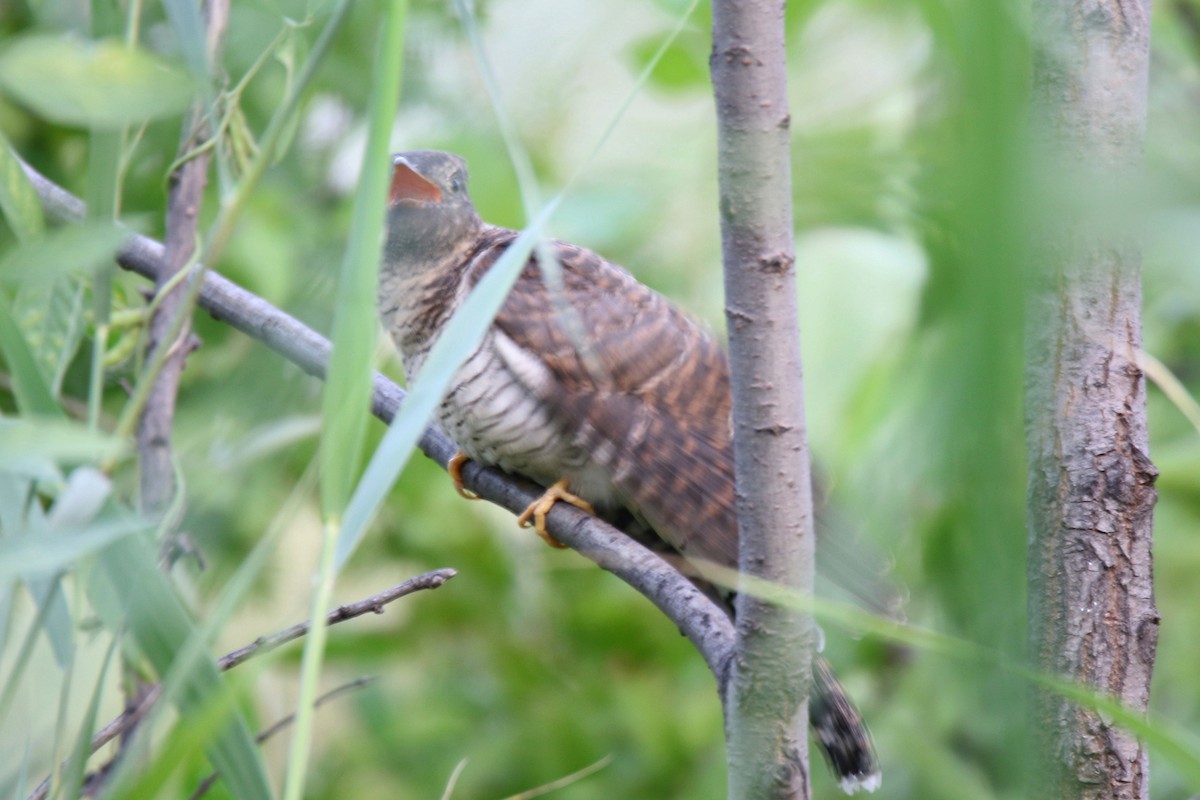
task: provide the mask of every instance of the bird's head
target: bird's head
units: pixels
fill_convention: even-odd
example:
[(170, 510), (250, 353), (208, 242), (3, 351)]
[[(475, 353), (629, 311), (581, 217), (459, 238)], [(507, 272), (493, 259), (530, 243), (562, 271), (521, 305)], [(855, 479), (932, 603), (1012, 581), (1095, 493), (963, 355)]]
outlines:
[(441, 151), (421, 150), (395, 154), (392, 159), (392, 176), (388, 196), (386, 261), (392, 264), (417, 263), (437, 261), (448, 256), (461, 244), (472, 240), (483, 224), (473, 206), (467, 191), (467, 171), (465, 163), (459, 156)]

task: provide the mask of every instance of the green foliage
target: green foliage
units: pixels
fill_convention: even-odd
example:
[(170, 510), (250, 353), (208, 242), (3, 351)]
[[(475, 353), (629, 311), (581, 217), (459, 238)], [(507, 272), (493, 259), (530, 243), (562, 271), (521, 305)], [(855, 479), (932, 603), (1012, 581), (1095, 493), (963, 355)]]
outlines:
[(87, 42), (49, 35), (27, 35), (8, 43), (0, 54), (0, 88), (44, 118), (61, 124), (113, 128), (179, 113), (190, 104), (196, 85), (186, 74), (154, 54), (110, 40)]
[[(83, 741), (121, 710), (121, 671), (167, 681), (172, 708), (145, 721), (116, 780), (120, 797), (187, 796), (218, 762), (227, 774), (210, 796), (264, 796), (283, 783), (290, 730), (259, 750), (249, 736), (294, 710), (300, 646), (220, 677), (208, 658), (309, 616), (323, 531), (314, 463), (344, 479), (324, 510), (347, 508), (334, 603), (359, 599), (426, 569), (452, 565), (460, 574), (447, 586), (330, 630), (320, 691), (369, 672), (377, 682), (315, 711), (305, 790), (308, 798), (440, 797), (463, 760), (450, 798), (514, 796), (601, 763), (548, 797), (722, 798), (725, 785), (720, 710), (710, 677), (686, 640), (640, 597), (573, 553), (551, 552), (495, 508), (457, 498), (440, 468), (406, 454), (440, 392), (419, 385), (393, 429), (359, 419), (366, 365), (397, 375), (395, 360), (376, 349), (370, 297), (374, 214), (381, 172), (358, 181), (369, 126), (373, 149), (450, 148), (469, 159), (473, 195), (485, 220), (521, 228), (530, 222), (602, 252), (717, 327), (722, 320), (707, 9), (681, 24), (688, 1), (502, 0), (477, 5), (478, 40), (492, 67), (485, 82), (465, 28), (443, 2), (411, 4), (399, 112), (392, 123), (376, 77), (381, 17), (375, 4), (235, 3), (219, 65), (207, 65), (193, 3), (145, 4), (136, 22), (114, 3), (93, 2), (94, 40), (71, 3), (0, 6), (0, 132), (14, 152), (91, 202), (96, 221), (63, 230), (45, 225), (13, 153), (0, 152), (0, 634), (0, 794), (22, 797), (64, 759), (60, 797), (79, 784)], [(830, 654), (872, 726), (885, 768), (881, 797), (1016, 798), (1022, 795), (1025, 677), (1004, 667), (1023, 659), (1022, 302), (1033, 213), (1049, 190), (1029, 196), (1022, 127), (1029, 59), (1023, 21), (996, 4), (841, 2), (789, 4), (795, 212), (810, 430), (832, 503), (822, 561), (836, 599), (904, 597), (902, 630), (820, 606)], [(183, 557), (166, 573), (137, 509), (137, 465), (131, 444), (110, 435), (146, 372), (140, 279), (101, 268), (119, 236), (109, 218), (162, 238), (167, 178), (190, 102), (207, 97), (219, 137), (198, 231), (220, 271), (327, 334), (343, 326), (357, 377), (322, 398), (323, 386), (205, 314), (181, 384), (172, 444), (183, 489), (178, 526), (207, 564)], [(1145, 242), (1145, 344), (1194, 398), (1200, 391), (1200, 270), (1197, 265), (1199, 55), (1192, 2), (1157, 7), (1146, 179), (1124, 212)], [(1164, 620), (1149, 724), (1156, 798), (1196, 793), (1196, 747), (1181, 730), (1200, 726), (1194, 577), (1200, 569), (1200, 438), (1176, 401), (1151, 387), (1152, 456), (1162, 472), (1156, 534), (1158, 601)], [(529, 169), (515, 167), (490, 104), (498, 97)], [(541, 197), (560, 197), (552, 218), (522, 201), (517, 175)], [(502, 282), (464, 316), (478, 324), (501, 298)], [(341, 265), (355, 263), (353, 300), (340, 301)], [(837, 791), (814, 765), (817, 797)], [(469, 331), (446, 341), (449, 351), (469, 346)]]

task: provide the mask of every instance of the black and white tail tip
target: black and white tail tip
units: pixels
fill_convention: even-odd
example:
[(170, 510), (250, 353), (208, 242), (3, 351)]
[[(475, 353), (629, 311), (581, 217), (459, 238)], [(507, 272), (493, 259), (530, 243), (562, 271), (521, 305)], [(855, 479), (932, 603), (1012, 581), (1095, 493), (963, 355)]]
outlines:
[(813, 688), (810, 698), (809, 714), (810, 724), (818, 744), (843, 791), (848, 794), (854, 794), (860, 790), (873, 793), (881, 785), (882, 775), (869, 732), (857, 710), (823, 658), (818, 657), (813, 660)]

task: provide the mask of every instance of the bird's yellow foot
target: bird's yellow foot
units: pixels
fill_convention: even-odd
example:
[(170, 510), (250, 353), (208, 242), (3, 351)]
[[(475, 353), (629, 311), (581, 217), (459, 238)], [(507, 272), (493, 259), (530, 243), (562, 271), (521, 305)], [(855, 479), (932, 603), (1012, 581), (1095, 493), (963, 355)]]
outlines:
[(472, 460), (461, 451), (456, 451), (455, 455), (450, 459), (447, 465), (447, 471), (453, 482), (456, 491), (461, 496), (469, 500), (475, 500), (479, 499), (478, 495), (466, 488), (463, 481), (462, 471), (463, 465)]
[(558, 548), (565, 548), (566, 546), (551, 536), (546, 529), (546, 516), (555, 503), (562, 500), (590, 513), (595, 513), (592, 505), (587, 501), (568, 491), (568, 481), (563, 479), (550, 486), (539, 499), (530, 504), (518, 518), (519, 527), (530, 527), (530, 518), (533, 518), (536, 532), (550, 546)]

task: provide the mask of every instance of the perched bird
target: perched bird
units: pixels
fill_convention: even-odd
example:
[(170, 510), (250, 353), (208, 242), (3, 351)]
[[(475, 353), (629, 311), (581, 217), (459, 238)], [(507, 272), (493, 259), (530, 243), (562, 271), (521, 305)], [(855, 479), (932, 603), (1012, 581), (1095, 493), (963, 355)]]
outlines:
[[(460, 492), (462, 461), (470, 458), (534, 480), (549, 489), (544, 503), (532, 506), (522, 518), (534, 517), (542, 534), (545, 513), (554, 500), (567, 500), (609, 518), (629, 515), (678, 554), (736, 568), (738, 562), (729, 366), (722, 347), (710, 333), (618, 266), (585, 249), (561, 242), (550, 244), (561, 267), (562, 289), (557, 301), (546, 287), (535, 255), (529, 259), (480, 346), (459, 369), (440, 408), (440, 423), (461, 450), (449, 466)], [(379, 301), (383, 322), (400, 352), (409, 380), (418, 375), (438, 334), (474, 286), (516, 238), (518, 233), (484, 223), (467, 194), (467, 169), (461, 157), (438, 151), (413, 151), (394, 156)], [(809, 722), (844, 790), (873, 789), (879, 784), (879, 769), (868, 732), (824, 660), (816, 658)], [(576, 325), (563, 325), (565, 315), (573, 315)]]

